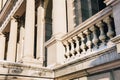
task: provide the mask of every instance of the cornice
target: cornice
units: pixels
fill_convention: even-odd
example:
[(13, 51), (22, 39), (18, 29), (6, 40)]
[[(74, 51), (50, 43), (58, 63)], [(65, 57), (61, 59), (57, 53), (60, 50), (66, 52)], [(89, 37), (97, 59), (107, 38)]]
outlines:
[(13, 5), (14, 1), (15, 0), (8, 0), (2, 9), (0, 13), (0, 26), (1, 26), (3, 22), (9, 13)]
[[(15, 13), (23, 2), (25, 0), (20, 0), (16, 1), (16, 2), (14, 6), (10, 12), (6, 15), (7, 17), (3, 20), (1, 24), (0, 31), (1, 33), (5, 28), (7, 24), (8, 24), (11, 19), (12, 15), (13, 17)], [(13, 1), (14, 0), (12, 0), (12, 1)], [(10, 4), (9, 3), (9, 5), (10, 5)], [(2, 14), (1, 15), (2, 17)], [(5, 17), (5, 16), (4, 15), (4, 17)]]

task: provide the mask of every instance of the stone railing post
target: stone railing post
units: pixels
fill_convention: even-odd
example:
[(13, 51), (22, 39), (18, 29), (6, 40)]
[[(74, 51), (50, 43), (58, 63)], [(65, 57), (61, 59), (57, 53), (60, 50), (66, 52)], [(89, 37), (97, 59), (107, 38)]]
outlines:
[[(67, 30), (66, 29), (66, 9), (65, 0), (53, 0), (53, 1), (52, 5), (53, 3), (52, 18), (53, 22), (52, 23), (52, 32), (53, 30), (52, 34), (53, 32), (52, 38), (48, 41), (46, 42), (47, 46), (46, 44), (48, 57), (47, 60), (48, 58), (48, 65), (58, 64), (62, 64), (64, 62), (64, 58), (63, 60), (64, 56), (65, 51), (64, 53), (64, 47), (62, 43), (61, 38), (64, 34), (65, 35)], [(51, 44), (50, 40), (52, 40), (52, 44)], [(51, 58), (52, 56), (52, 60)]]
[[(105, 2), (107, 6), (111, 6), (113, 10), (112, 9), (113, 13), (113, 14), (115, 26), (116, 37), (112, 38), (112, 40), (111, 41), (115, 43), (117, 47), (117, 52), (120, 53), (120, 47), (119, 49), (120, 45), (120, 14), (119, 16), (120, 10), (120, 0), (105, 0)], [(108, 35), (111, 37), (112, 37), (109, 33)], [(109, 23), (108, 22), (108, 24), (109, 24)], [(110, 27), (109, 26), (109, 28), (110, 28)]]

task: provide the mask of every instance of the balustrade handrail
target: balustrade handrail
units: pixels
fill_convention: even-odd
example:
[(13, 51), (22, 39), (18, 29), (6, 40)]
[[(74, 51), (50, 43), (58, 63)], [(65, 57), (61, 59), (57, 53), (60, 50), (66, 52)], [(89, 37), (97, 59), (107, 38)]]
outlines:
[(108, 7), (106, 8), (99, 12), (95, 15), (90, 18), (84, 22), (82, 23), (71, 32), (67, 33), (64, 37), (63, 35), (62, 41), (65, 48), (65, 52), (64, 57), (65, 55), (65, 60), (66, 60), (70, 61), (69, 60), (77, 58), (75, 57), (79, 58), (77, 57), (83, 57), (87, 55), (85, 54), (90, 54), (99, 49), (103, 49), (103, 47), (105, 47), (109, 45), (108, 43), (110, 43), (110, 39), (114, 37), (115, 36), (115, 32), (114, 21), (112, 14), (112, 8)]

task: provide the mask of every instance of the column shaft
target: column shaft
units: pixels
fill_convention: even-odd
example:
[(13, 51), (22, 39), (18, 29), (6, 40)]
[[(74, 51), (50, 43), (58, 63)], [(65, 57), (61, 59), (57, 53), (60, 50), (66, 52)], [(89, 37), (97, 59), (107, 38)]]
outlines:
[(67, 10), (68, 22), (68, 31), (69, 31), (73, 30), (75, 25), (74, 20), (74, 15), (75, 17), (74, 10), (74, 6), (73, 5), (74, 1), (72, 0), (67, 0)]
[(8, 45), (7, 58), (8, 61), (15, 61), (16, 53), (16, 46), (17, 42), (16, 44), (17, 40), (17, 31), (18, 23), (15, 18), (12, 18), (11, 21), (10, 29), (9, 40)]
[(5, 36), (2, 34), (0, 34), (0, 60), (4, 60), (5, 50)]
[(23, 47), (24, 35), (24, 29), (23, 24), (20, 28), (20, 33), (18, 34), (20, 34), (18, 46), (17, 55), (18, 53), (17, 57), (17, 61), (21, 61), (21, 60), (23, 56)]
[(53, 22), (53, 35), (59, 34), (60, 33), (61, 34), (65, 34), (66, 32), (66, 9), (65, 0), (53, 0), (53, 10), (52, 14)]
[(26, 12), (25, 25), (25, 36), (24, 49), (24, 58), (33, 58), (34, 56), (34, 34), (35, 20), (35, 0), (26, 0)]
[(43, 61), (44, 45), (44, 29), (45, 31), (44, 27), (45, 29), (44, 22), (44, 9), (41, 5), (38, 7), (37, 20), (37, 59), (41, 59), (39, 60)]

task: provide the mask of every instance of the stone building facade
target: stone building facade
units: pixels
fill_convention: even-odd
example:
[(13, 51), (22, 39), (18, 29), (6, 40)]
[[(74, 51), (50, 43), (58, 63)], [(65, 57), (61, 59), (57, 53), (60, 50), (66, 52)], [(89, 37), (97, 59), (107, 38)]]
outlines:
[(120, 0), (0, 0), (0, 58), (0, 80), (120, 80), (120, 40)]

